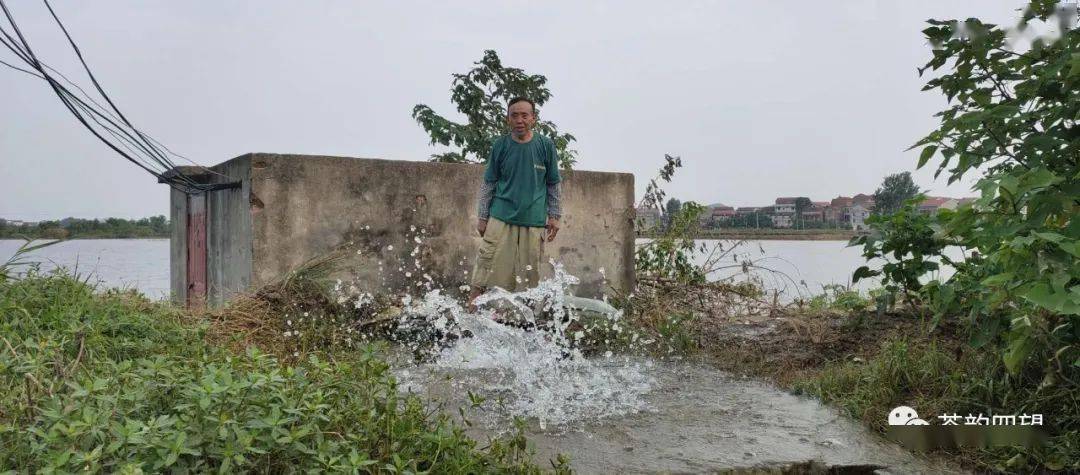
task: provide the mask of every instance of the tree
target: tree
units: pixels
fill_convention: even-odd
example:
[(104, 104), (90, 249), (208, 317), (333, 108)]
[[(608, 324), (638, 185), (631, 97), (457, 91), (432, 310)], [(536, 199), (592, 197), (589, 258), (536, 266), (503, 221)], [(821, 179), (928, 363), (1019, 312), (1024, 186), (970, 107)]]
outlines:
[(453, 74), (451, 101), (467, 120), (464, 124), (454, 122), (438, 114), (427, 105), (419, 104), (414, 107), (412, 116), (431, 138), (430, 144), (458, 148), (458, 151), (433, 154), (431, 160), (438, 162), (467, 163), (486, 163), (494, 140), (508, 132), (506, 121), (508, 101), (517, 96), (527, 97), (536, 103), (538, 120), (533, 130), (554, 140), (561, 168), (571, 168), (576, 162), (577, 151), (568, 148), (570, 143), (577, 139), (569, 133), (560, 133), (553, 122), (539, 119), (539, 108), (551, 98), (551, 93), (546, 86), (547, 79), (541, 75), (530, 75), (521, 69), (503, 66), (495, 51), (487, 50), (481, 60), (474, 63), (476, 67), (464, 74)]
[(665, 229), (669, 227), (672, 221), (673, 217), (677, 215), (682, 208), (682, 204), (680, 200), (672, 198), (667, 201), (664, 209), (663, 220), (665, 227)]
[(809, 209), (813, 205), (810, 199), (806, 197), (797, 197), (795, 201), (795, 208), (796, 224), (803, 222), (802, 216), (805, 210)]
[(876, 214), (891, 214), (899, 210), (903, 203), (917, 195), (920, 191), (919, 187), (913, 182), (910, 172), (906, 171), (905, 172), (893, 174), (886, 176), (883, 181), (882, 186), (877, 189), (873, 195), (874, 199), (874, 206), (872, 211)]
[(1034, 353), (1044, 358), (1037, 371), (1046, 371), (1052, 380), (1068, 380), (1063, 371), (1080, 369), (1080, 123), (1080, 31), (1058, 17), (1056, 1), (1036, 0), (1029, 4), (1017, 29), (1026, 30), (1036, 20), (1058, 30), (1057, 35), (1020, 44), (1024, 35), (1008, 35), (1004, 28), (972, 18), (961, 22), (932, 20), (924, 32), (933, 48), (933, 56), (919, 74), (950, 64), (949, 70), (929, 80), (924, 90), (938, 90), (948, 99), (948, 107), (937, 114), (941, 124), (911, 148), (922, 147), (918, 167), (937, 159), (936, 176), (947, 170), (949, 184), (969, 174), (981, 175), (975, 186), (981, 195), (972, 203), (938, 213), (942, 235), (953, 243), (979, 253), (980, 258), (965, 265), (943, 285), (927, 287), (935, 299), (937, 316), (967, 314), (980, 334), (992, 334), (1006, 342), (1002, 358), (1010, 373), (1020, 373)]

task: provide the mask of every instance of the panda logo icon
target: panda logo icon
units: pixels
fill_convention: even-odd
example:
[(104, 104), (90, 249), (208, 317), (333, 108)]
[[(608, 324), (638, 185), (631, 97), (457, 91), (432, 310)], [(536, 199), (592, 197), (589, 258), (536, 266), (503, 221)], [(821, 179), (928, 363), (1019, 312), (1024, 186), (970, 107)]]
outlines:
[(888, 425), (928, 425), (928, 422), (920, 418), (916, 411), (912, 408), (907, 406), (898, 406), (889, 412), (888, 421)]

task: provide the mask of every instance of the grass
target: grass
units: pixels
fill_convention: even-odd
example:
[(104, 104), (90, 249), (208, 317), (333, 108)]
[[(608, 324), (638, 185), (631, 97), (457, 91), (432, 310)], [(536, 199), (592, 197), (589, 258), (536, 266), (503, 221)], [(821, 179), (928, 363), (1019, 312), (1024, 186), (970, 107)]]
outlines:
[(814, 376), (795, 382), (794, 391), (813, 395), (844, 410), (879, 431), (885, 431), (886, 415), (894, 407), (901, 405), (913, 406), (922, 414), (1043, 414), (1052, 437), (1046, 445), (1029, 449), (1014, 447), (987, 449), (967, 449), (955, 454), (963, 461), (984, 470), (1030, 471), (1038, 469), (1080, 470), (1080, 388), (1068, 383), (1046, 384), (1034, 362), (1017, 376), (1010, 377), (994, 348), (970, 349), (957, 353), (924, 336), (891, 339), (883, 342), (880, 351), (864, 363), (847, 360), (827, 364)]
[[(1046, 445), (1032, 448), (1006, 447), (987, 449), (966, 449), (949, 455), (979, 471), (1033, 472), (1051, 470), (1080, 471), (1080, 375), (1080, 366), (1055, 365), (1056, 371), (1046, 371), (1054, 357), (1046, 347), (1035, 351), (1019, 374), (1009, 375), (1001, 359), (1001, 348), (992, 343), (977, 348), (970, 345), (966, 322), (946, 318), (930, 333), (927, 318), (908, 308), (878, 313), (872, 300), (843, 287), (824, 288), (822, 294), (783, 306), (767, 300), (759, 291), (713, 284), (704, 285), (640, 285), (633, 298), (616, 302), (626, 311), (627, 335), (640, 334), (657, 340), (655, 347), (684, 354), (699, 354), (726, 371), (768, 379), (794, 392), (811, 395), (840, 409), (878, 431), (885, 432), (888, 412), (896, 406), (907, 405), (930, 417), (942, 414), (1043, 414), (1051, 437)], [(743, 320), (753, 319), (776, 326), (772, 332), (749, 337), (735, 330)]]
[(444, 415), (427, 410), (419, 399), (399, 393), (389, 367), (368, 350), (336, 355), (333, 361), (311, 353), (289, 365), (253, 346), (239, 353), (207, 340), (212, 325), (168, 305), (147, 300), (133, 292), (98, 291), (65, 274), (34, 274), (0, 282), (0, 469), (51, 472), (187, 472), (232, 471), (288, 473), (311, 471), (366, 473), (536, 473), (540, 468), (531, 463), (524, 438), (520, 434), (483, 445), (469, 438)]

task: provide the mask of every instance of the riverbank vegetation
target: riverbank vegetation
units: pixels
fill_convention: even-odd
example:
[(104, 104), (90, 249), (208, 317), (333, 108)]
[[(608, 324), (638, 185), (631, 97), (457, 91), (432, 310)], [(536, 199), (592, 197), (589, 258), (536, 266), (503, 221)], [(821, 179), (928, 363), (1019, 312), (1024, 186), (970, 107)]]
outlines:
[[(683, 296), (682, 313), (658, 305), (629, 313), (633, 322), (660, 335), (659, 322), (688, 322), (677, 332), (681, 347), (714, 356), (720, 367), (773, 378), (783, 385), (836, 404), (882, 431), (889, 408), (904, 405), (918, 408), (921, 414), (1042, 414), (1050, 439), (1042, 446), (962, 450), (956, 455), (977, 469), (1011, 471), (1080, 470), (1080, 272), (1080, 142), (1076, 135), (1080, 95), (1080, 31), (1066, 18), (1058, 18), (1057, 2), (1031, 1), (1018, 28), (1039, 31), (1057, 27), (1057, 32), (1022, 45), (1007, 42), (1007, 30), (972, 18), (964, 21), (932, 21), (924, 32), (933, 48), (932, 57), (919, 73), (932, 75), (924, 89), (942, 92), (949, 106), (937, 115), (941, 125), (913, 146), (920, 151), (918, 168), (934, 162), (950, 183), (975, 175), (979, 198), (929, 216), (918, 211), (916, 197), (892, 212), (868, 218), (872, 233), (851, 240), (871, 263), (854, 271), (853, 279), (878, 278), (882, 287), (867, 298), (844, 289), (787, 307), (765, 307), (765, 317), (703, 322), (708, 305), (695, 309), (693, 302), (708, 302), (717, 285), (700, 286), (702, 270), (689, 265), (693, 233), (665, 232), (637, 254), (641, 277), (668, 284), (663, 291)], [(952, 261), (942, 251), (959, 246), (965, 259)], [(938, 279), (946, 266), (953, 274)]]
[(164, 216), (158, 216), (133, 220), (119, 218), (91, 219), (66, 218), (61, 220), (42, 221), (30, 224), (0, 219), (0, 239), (108, 239), (131, 238), (167, 238), (171, 236), (172, 228), (171, 222)]
[(210, 323), (167, 304), (150, 301), (135, 293), (109, 290), (100, 293), (82, 281), (61, 273), (43, 275), (33, 271), (21, 278), (0, 278), (0, 466), (30, 471), (145, 473), (165, 471), (250, 471), (284, 473), (311, 471), (404, 473), (527, 473), (540, 471), (530, 460), (521, 435), (481, 444), (469, 438), (443, 414), (429, 410), (418, 398), (400, 393), (386, 363), (365, 349), (329, 356), (310, 353), (287, 364), (252, 345), (235, 352), (206, 338)]

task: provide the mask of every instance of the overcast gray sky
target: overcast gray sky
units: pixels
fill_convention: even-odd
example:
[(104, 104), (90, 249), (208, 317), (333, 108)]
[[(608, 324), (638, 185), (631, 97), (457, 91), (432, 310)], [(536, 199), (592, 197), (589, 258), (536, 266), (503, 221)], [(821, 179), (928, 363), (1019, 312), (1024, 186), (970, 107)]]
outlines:
[[(1011, 24), (1022, 1), (865, 1), (494, 2), (92, 1), (54, 0), (54, 5), (105, 87), (136, 125), (179, 153), (207, 166), (247, 152), (303, 153), (425, 161), (434, 150), (409, 112), (419, 102), (456, 117), (449, 100), (450, 74), (467, 70), (485, 49), (496, 49), (505, 64), (547, 76), (553, 97), (541, 114), (577, 136), (580, 169), (635, 173), (639, 196), (667, 153), (682, 156), (685, 165), (667, 191), (679, 199), (738, 206), (770, 204), (776, 196), (808, 196), (817, 201), (876, 189), (885, 174), (913, 169), (918, 152), (903, 150), (935, 126), (932, 116), (945, 102), (936, 92), (923, 92), (916, 70), (930, 55), (921, 34), (926, 18), (975, 18)], [(0, 218), (34, 220), (67, 217), (139, 217), (167, 213), (168, 189), (103, 146), (82, 129), (42, 81), (0, 67)], [(18, 0), (8, 2), (39, 55), (72, 77), (82, 77), (61, 35), (40, 1)], [(947, 186), (927, 169), (915, 173), (917, 183), (934, 194), (969, 196), (968, 185)], [(0, 59), (14, 59), (3, 50)]]

